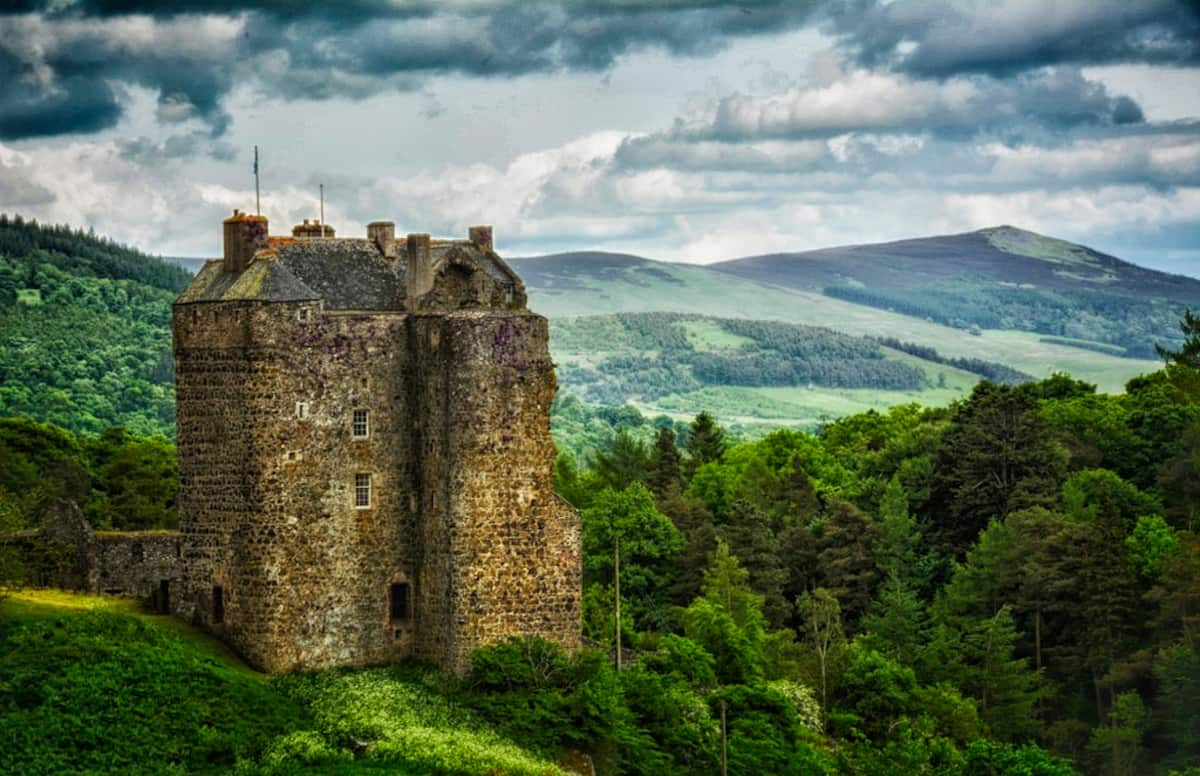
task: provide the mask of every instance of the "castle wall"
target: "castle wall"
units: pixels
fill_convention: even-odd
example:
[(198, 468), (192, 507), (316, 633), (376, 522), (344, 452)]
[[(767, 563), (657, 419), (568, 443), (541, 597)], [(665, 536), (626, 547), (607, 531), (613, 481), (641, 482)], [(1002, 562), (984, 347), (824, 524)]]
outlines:
[[(404, 315), (326, 315), (315, 303), (187, 305), (176, 310), (178, 420), (181, 461), (180, 513), (188, 587), (177, 611), (223, 636), (252, 663), (269, 671), (387, 662), (410, 651), (412, 624), (389, 617), (389, 586), (410, 582), (412, 563), (409, 499), (412, 493), (408, 446), (414, 420), (407, 406)], [(373, 500), (369, 509), (354, 508), (354, 485), (356, 473), (371, 474)], [(355, 408), (368, 410), (369, 434), (365, 440), (352, 440), (351, 419)], [(222, 623), (214, 622), (213, 586), (221, 587)], [(201, 307), (194, 319), (188, 307)]]
[[(259, 539), (254, 498), (258, 467), (252, 436), (256, 389), (275, 366), (254, 349), (250, 335), (252, 318), (267, 305), (251, 302), (230, 302), (175, 306), (173, 323), (176, 361), (176, 409), (180, 483), (177, 500), (180, 517), (183, 578), (171, 602), (173, 610), (183, 618), (214, 631), (252, 661), (260, 657), (255, 650), (266, 613), (256, 602), (239, 570), (245, 565), (245, 547)], [(214, 622), (213, 597), (215, 586), (223, 591), (224, 622)]]
[(552, 479), (553, 445), (549, 432), (549, 407), (557, 387), (548, 351), (548, 323), (533, 313), (462, 311), (443, 315), (413, 316), (413, 341), (416, 366), (423, 378), (418, 401), (425, 424), (420, 478), (425, 485), (420, 522), (423, 551), (419, 582), (420, 602), (416, 655), (460, 671), (467, 668), (472, 649), (514, 635), (538, 635), (574, 648), (580, 643), (580, 528), (577, 514), (554, 494)]

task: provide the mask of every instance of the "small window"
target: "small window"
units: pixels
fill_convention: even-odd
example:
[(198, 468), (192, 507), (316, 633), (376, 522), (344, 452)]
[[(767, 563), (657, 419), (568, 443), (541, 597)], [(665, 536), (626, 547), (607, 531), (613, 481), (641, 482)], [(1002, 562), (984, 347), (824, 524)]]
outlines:
[(366, 439), (369, 435), (369, 424), (368, 411), (357, 409), (353, 410), (352, 423), (352, 437), (356, 439)]
[(371, 508), (371, 475), (368, 473), (359, 473), (355, 475), (355, 507), (362, 509)]
[(409, 585), (405, 583), (393, 583), (390, 587), (390, 619), (393, 621), (407, 621), (409, 618), (409, 608), (408, 599)]
[(308, 417), (309, 413), (309, 403), (305, 401), (298, 401), (296, 404), (295, 414), (297, 419), (304, 419)]
[(219, 586), (212, 587), (212, 624), (223, 624), (224, 612), (223, 589)]
[(309, 320), (310, 312), (308, 308), (300, 308), (297, 313), (298, 320), (301, 322), (306, 322)]

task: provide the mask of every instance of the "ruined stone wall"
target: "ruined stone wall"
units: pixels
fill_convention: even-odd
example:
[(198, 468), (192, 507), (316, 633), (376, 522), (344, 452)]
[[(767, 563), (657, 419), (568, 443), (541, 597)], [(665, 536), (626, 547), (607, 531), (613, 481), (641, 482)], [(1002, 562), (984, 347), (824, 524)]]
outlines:
[[(178, 611), (217, 632), (254, 664), (269, 671), (386, 662), (407, 653), (411, 640), (411, 624), (389, 618), (389, 585), (410, 580), (412, 563), (409, 499), (412, 494), (409, 448), (413, 416), (407, 409), (405, 325), (403, 315), (324, 314), (318, 304), (219, 303), (176, 307), (177, 409), (181, 480), (180, 507), (188, 601), (176, 604)], [(354, 508), (354, 477), (359, 472), (372, 475), (372, 502), (369, 509)], [(370, 435), (364, 440), (351, 439), (352, 410), (367, 409)], [(223, 623), (213, 622), (212, 586), (222, 587)]]
[(581, 569), (579, 516), (554, 494), (552, 478), (553, 445), (549, 432), (549, 408), (557, 386), (548, 349), (548, 325), (544, 318), (528, 312), (464, 311), (413, 318), (414, 357), (423, 381), (418, 388), (421, 415), (425, 420), (421, 474), (424, 489), (419, 528), (423, 542), (416, 655), (461, 671), (468, 667), (470, 652), (478, 646), (514, 635), (539, 635), (573, 648), (579, 645)]
[(134, 596), (151, 603), (160, 611), (169, 611), (171, 597), (178, 587), (181, 576), (181, 535), (176, 531), (142, 531), (138, 532), (96, 532), (89, 553), (91, 558), (89, 579), (91, 591), (107, 594)]

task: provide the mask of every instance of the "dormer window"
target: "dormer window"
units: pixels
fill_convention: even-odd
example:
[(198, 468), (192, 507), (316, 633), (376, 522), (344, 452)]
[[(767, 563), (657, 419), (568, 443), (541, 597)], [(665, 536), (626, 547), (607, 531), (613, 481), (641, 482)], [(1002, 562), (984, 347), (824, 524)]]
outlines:
[(357, 439), (366, 439), (369, 435), (369, 418), (368, 411), (364, 409), (354, 409), (352, 416), (352, 438)]

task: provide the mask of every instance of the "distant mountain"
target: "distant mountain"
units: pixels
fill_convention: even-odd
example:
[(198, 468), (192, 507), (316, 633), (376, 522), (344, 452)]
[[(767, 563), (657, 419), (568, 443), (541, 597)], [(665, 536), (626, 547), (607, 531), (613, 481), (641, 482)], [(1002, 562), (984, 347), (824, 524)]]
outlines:
[[(1200, 307), (1200, 280), (1150, 270), (1080, 245), (1003, 225), (970, 233), (739, 259), (706, 266), (668, 264), (626, 254), (568, 253), (512, 261), (529, 286), (533, 307), (552, 317), (621, 312), (667, 311), (780, 320), (932, 345), (956, 357), (983, 357), (1041, 375), (1044, 368), (1077, 369), (1041, 346), (1087, 349), (1110, 355), (1153, 360), (1155, 343), (1177, 343), (1176, 323), (1187, 306)], [(1035, 335), (1017, 360), (958, 335), (949, 343), (943, 332), (922, 331), (929, 323), (976, 335), (986, 331), (1025, 332)], [(1095, 378), (1103, 383), (1112, 375), (1104, 366)]]
[(820, 289), (832, 286), (859, 284), (873, 288), (905, 288), (942, 285), (961, 278), (1039, 289), (1100, 291), (1146, 298), (1159, 298), (1194, 304), (1200, 301), (1200, 280), (1141, 267), (1087, 247), (1010, 226), (1000, 226), (967, 233), (911, 239), (885, 243), (847, 246), (805, 252), (762, 255), (721, 262), (709, 266), (722, 272), (785, 288)]

